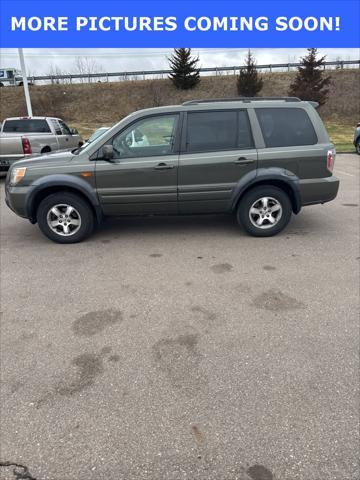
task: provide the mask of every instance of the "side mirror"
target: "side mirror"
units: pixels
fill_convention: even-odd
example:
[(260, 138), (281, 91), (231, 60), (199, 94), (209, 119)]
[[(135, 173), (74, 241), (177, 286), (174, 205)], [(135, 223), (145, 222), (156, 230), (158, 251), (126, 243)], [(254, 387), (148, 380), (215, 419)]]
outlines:
[(75, 128), (69, 128), (71, 135), (78, 135), (78, 130)]
[(113, 146), (111, 145), (104, 145), (102, 148), (102, 156), (101, 158), (105, 160), (112, 161), (114, 154)]

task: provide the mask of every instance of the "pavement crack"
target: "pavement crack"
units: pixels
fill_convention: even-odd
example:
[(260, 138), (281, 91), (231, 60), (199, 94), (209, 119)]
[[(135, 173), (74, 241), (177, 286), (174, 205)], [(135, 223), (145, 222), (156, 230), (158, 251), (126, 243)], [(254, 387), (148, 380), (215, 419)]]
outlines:
[(27, 467), (23, 465), (11, 462), (0, 462), (0, 468), (14, 467), (12, 471), (15, 480), (36, 480), (36, 478), (31, 475)]

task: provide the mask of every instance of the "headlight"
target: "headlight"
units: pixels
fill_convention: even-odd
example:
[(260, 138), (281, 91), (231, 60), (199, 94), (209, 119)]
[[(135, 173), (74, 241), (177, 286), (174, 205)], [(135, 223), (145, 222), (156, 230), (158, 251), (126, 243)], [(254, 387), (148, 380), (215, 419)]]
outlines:
[(26, 171), (26, 167), (22, 167), (20, 168), (15, 168), (11, 171), (10, 182), (11, 185), (16, 185), (25, 175)]

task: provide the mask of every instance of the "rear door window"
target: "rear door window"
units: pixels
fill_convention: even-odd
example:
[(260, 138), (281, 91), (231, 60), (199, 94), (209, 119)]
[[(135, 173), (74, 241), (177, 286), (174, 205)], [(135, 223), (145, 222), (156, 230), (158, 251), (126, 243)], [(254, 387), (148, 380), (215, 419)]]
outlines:
[(50, 122), (51, 122), (54, 129), (56, 135), (62, 135), (62, 131), (59, 123), (57, 119), (51, 119)]
[(311, 121), (306, 111), (301, 108), (255, 108), (256, 114), (259, 121), (266, 147), (280, 147), (295, 146), (312, 145), (318, 142), (317, 136)]
[(61, 120), (59, 120), (59, 125), (60, 123), (61, 130), (64, 135), (71, 135), (71, 133), (69, 127)]
[(227, 111), (187, 112), (187, 131), (186, 138), (187, 152), (205, 152), (210, 151), (233, 150), (245, 148), (253, 148), (253, 143), (248, 116), (246, 111), (229, 110)]
[(46, 120), (42, 119), (19, 119), (15, 120), (8, 120), (4, 123), (3, 132), (14, 133), (50, 133), (51, 131), (49, 126)]

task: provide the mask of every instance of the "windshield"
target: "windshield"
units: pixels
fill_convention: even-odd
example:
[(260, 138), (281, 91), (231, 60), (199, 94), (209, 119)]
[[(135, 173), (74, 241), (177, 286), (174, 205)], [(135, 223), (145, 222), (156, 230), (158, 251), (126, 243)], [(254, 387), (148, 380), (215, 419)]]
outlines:
[(109, 128), (107, 127), (104, 127), (100, 128), (93, 133), (88, 140), (87, 143), (91, 143), (92, 142), (96, 139), (98, 138), (106, 132)]
[(73, 150), (72, 153), (77, 155), (78, 154), (86, 149), (90, 144), (103, 135), (103, 134), (109, 130), (109, 127), (101, 127), (93, 133), (87, 141), (80, 147)]

